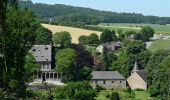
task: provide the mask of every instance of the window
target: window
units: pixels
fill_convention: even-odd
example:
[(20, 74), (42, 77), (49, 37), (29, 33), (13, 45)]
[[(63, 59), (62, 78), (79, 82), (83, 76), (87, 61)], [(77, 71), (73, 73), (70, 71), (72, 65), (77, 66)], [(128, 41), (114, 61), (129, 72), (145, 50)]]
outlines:
[(122, 81), (119, 82), (122, 83)]
[(97, 83), (97, 81), (94, 82)]
[(114, 81), (111, 82), (114, 83)]
[(105, 84), (105, 80), (104, 79), (103, 84)]
[(37, 50), (35, 49), (31, 50), (34, 52)]
[(48, 47), (46, 47), (45, 50), (48, 50)]

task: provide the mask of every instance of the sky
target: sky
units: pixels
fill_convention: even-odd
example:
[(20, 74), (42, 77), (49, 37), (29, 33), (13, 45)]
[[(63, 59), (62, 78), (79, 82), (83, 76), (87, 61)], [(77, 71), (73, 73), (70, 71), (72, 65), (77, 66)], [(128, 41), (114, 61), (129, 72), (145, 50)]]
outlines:
[(54, 4), (62, 4), (81, 7), (86, 7), (95, 9), (99, 10), (110, 11), (117, 12), (138, 13), (146, 15), (151, 15), (163, 17), (170, 17), (170, 0), (31, 0), (35, 3), (39, 3)]

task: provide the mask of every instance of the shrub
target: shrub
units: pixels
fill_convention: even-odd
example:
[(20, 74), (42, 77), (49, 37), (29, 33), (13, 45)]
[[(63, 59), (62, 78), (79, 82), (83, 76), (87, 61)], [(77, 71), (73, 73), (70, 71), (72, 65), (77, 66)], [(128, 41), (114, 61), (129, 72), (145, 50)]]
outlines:
[(115, 92), (113, 91), (110, 97), (110, 100), (120, 100), (120, 98), (118, 92)]

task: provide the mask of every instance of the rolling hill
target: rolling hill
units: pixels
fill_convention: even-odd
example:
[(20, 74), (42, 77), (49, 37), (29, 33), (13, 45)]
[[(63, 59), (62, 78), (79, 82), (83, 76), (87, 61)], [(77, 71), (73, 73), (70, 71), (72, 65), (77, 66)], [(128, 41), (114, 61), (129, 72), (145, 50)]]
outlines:
[(123, 13), (125, 12), (120, 13), (108, 11), (102, 11), (89, 8), (77, 7), (65, 5), (57, 4), (53, 5), (38, 3), (33, 4), (30, 0), (28, 1), (20, 1), (20, 4), (19, 2), (20, 7), (24, 8), (26, 7), (34, 12), (36, 12), (35, 13), (41, 21), (45, 22), (49, 21), (50, 18), (52, 18), (54, 23), (59, 22), (57, 23), (66, 22), (79, 22), (92, 25), (102, 23), (142, 23), (161, 24), (170, 24), (170, 17), (165, 17), (149, 16), (145, 16), (141, 14), (131, 13)]

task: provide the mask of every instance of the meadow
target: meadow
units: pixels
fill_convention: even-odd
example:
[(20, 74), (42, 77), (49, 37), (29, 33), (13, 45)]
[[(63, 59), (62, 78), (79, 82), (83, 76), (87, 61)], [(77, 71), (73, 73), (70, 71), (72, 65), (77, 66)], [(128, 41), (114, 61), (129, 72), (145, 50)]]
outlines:
[(170, 49), (170, 40), (155, 40), (157, 41), (153, 41), (153, 42), (149, 48), (148, 48), (150, 51), (155, 52), (155, 51), (163, 49), (164, 50)]
[(129, 23), (102, 23), (96, 26), (98, 26), (99, 27), (113, 30), (118, 31), (116, 30), (121, 29), (124, 33), (126, 31), (133, 30), (137, 32), (143, 27), (145, 26), (149, 26), (153, 28), (154, 29), (156, 34), (159, 34), (170, 35), (170, 24), (165, 25), (153, 24), (143, 24)]
[[(116, 90), (119, 94), (120, 100), (149, 100), (147, 99), (151, 98), (149, 92), (147, 91), (136, 91), (136, 90), (131, 93), (121, 90)], [(96, 100), (110, 100), (108, 95), (111, 94), (112, 90), (101, 90), (98, 94), (96, 98)]]
[(86, 35), (87, 36), (91, 34), (92, 33), (96, 33), (99, 37), (101, 33), (102, 32), (96, 31), (83, 29), (71, 27), (63, 26), (53, 25), (45, 24), (41, 24), (42, 26), (52, 31), (53, 34), (57, 32), (65, 31), (69, 32), (72, 38), (72, 43), (78, 43), (78, 38), (82, 35)]

